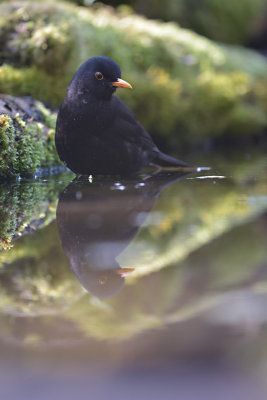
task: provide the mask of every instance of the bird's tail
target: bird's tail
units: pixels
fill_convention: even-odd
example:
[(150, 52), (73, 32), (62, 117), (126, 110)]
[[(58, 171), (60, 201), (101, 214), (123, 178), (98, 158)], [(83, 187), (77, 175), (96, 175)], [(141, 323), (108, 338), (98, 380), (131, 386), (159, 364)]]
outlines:
[(153, 160), (153, 164), (156, 166), (165, 168), (174, 167), (193, 167), (193, 166), (183, 161), (173, 157), (161, 152), (158, 152)]

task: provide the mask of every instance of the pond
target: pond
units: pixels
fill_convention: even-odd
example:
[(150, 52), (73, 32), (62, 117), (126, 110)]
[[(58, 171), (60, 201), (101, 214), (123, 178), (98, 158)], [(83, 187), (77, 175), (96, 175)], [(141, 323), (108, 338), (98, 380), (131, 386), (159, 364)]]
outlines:
[(1, 185), (0, 229), (2, 250), (0, 254), (0, 338), (1, 358), (0, 391), (2, 399), (70, 399), (77, 398), (100, 399), (146, 399), (150, 398), (224, 400), (266, 399), (267, 337), (267, 156), (251, 150), (240, 153), (210, 155), (197, 159), (197, 165), (210, 165), (210, 171), (136, 176), (130, 179), (95, 177), (77, 179), (69, 172)]

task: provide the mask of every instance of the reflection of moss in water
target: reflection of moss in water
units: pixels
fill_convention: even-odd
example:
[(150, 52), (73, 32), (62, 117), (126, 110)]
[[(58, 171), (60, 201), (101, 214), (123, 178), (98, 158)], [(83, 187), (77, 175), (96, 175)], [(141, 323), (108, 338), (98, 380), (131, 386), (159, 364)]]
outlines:
[(183, 30), (173, 24), (164, 24), (147, 20), (139, 16), (121, 16), (104, 7), (95, 10), (62, 3), (37, 4), (29, 2), (3, 4), (1, 8), (2, 16), (2, 41), (5, 45), (1, 55), (6, 64), (0, 68), (0, 91), (15, 94), (30, 94), (36, 98), (58, 105), (65, 93), (66, 84), (79, 64), (92, 55), (104, 55), (112, 57), (120, 63), (125, 78), (133, 83), (135, 91), (122, 91), (118, 93), (135, 112), (146, 128), (159, 135), (172, 137), (174, 143), (195, 142), (207, 137), (213, 137), (226, 134), (229, 130), (241, 135), (258, 133), (267, 124), (266, 115), (266, 92), (263, 87), (266, 80), (266, 59), (253, 52), (236, 48), (223, 47), (189, 31)]
[[(99, 339), (114, 340), (131, 337), (143, 331), (157, 328), (164, 328), (168, 323), (182, 322), (200, 315), (227, 301), (244, 287), (254, 296), (267, 295), (266, 275), (262, 277), (259, 273), (266, 260), (266, 236), (263, 218), (254, 216), (252, 221), (229, 230), (217, 239), (211, 241), (196, 251), (190, 253), (186, 259), (181, 261), (177, 260), (172, 266), (166, 264), (167, 270), (155, 271), (150, 270), (150, 274), (144, 275), (140, 272), (139, 278), (127, 285), (119, 295), (104, 301), (85, 296), (64, 312), (64, 318), (68, 319), (78, 326), (78, 332), (82, 331), (87, 337), (95, 337)], [(178, 243), (177, 237), (174, 233), (174, 237)], [(158, 245), (159, 240), (155, 240)]]
[[(266, 261), (265, 219), (257, 216), (267, 208), (264, 199), (266, 188), (265, 172), (262, 168), (262, 160), (258, 158), (256, 162), (251, 161), (251, 167), (247, 170), (247, 161), (234, 167), (228, 166), (233, 178), (228, 181), (190, 180), (184, 180), (164, 190), (152, 211), (151, 224), (155, 215), (157, 225), (147, 225), (142, 228), (132, 245), (125, 252), (122, 266), (129, 264), (136, 267), (136, 272), (126, 278), (126, 286), (118, 296), (105, 300), (98, 300), (85, 292), (70, 269), (69, 264), (60, 247), (55, 222), (31, 235), (26, 235), (18, 239), (12, 249), (0, 254), (1, 269), (0, 280), (1, 293), (0, 300), (1, 320), (4, 326), (1, 330), (1, 337), (18, 337), (20, 341), (32, 347), (61, 336), (71, 341), (75, 337), (92, 337), (105, 340), (114, 340), (132, 337), (142, 331), (153, 329), (164, 328), (167, 324), (189, 320), (223, 303), (245, 286), (251, 294), (266, 296), (266, 279), (261, 274), (261, 269)], [(143, 256), (134, 255), (143, 243), (149, 251), (152, 262), (147, 258), (148, 269), (143, 268), (144, 262)], [(49, 195), (43, 198), (53, 198), (56, 188), (51, 184)], [(250, 177), (257, 176), (258, 168), (261, 172), (261, 180), (253, 181)], [(161, 258), (161, 271), (156, 270), (155, 262)], [(24, 324), (22, 328), (23, 334), (17, 333), (23, 317)], [(66, 332), (66, 336), (59, 334), (62, 324)], [(32, 323), (32, 316), (38, 318), (38, 322)], [(205, 240), (200, 236), (200, 232), (206, 233)], [(224, 165), (218, 162), (222, 171)], [(169, 254), (174, 255), (170, 260)]]
[[(234, 185), (233, 182), (210, 180), (200, 184), (200, 180), (196, 179), (189, 182), (184, 181), (167, 189), (154, 207), (150, 216), (152, 225), (142, 230), (132, 243), (118, 259), (125, 265), (140, 266), (129, 278), (129, 282), (140, 275), (148, 274), (167, 265), (184, 260), (190, 253), (237, 226), (254, 219), (262, 212), (267, 209), (267, 200), (263, 201), (266, 191), (266, 184), (261, 181), (252, 186)], [(158, 219), (157, 225), (153, 225), (153, 212)]]
[[(190, 255), (185, 262), (188, 268), (192, 267), (199, 268), (203, 265), (212, 273), (213, 277), (211, 282), (212, 290), (227, 286), (231, 287), (237, 284), (244, 284), (245, 287), (251, 281), (256, 280), (261, 276), (260, 269), (266, 267), (267, 254), (266, 241), (266, 213), (257, 220), (249, 222), (245, 224), (235, 227), (228, 232), (215, 239), (208, 244)], [(263, 281), (266, 275), (262, 275)]]
[[(0, 299), (1, 314), (24, 317), (28, 321), (31, 316), (47, 318), (42, 320), (43, 326), (52, 327), (58, 317), (60, 324), (64, 322), (74, 327), (74, 331), (87, 337), (115, 340), (119, 338), (129, 338), (142, 331), (163, 327), (169, 323), (183, 321), (198, 315), (227, 299), (229, 289), (237, 290), (247, 284), (257, 294), (260, 289), (265, 296), (266, 287), (259, 288), (257, 274), (266, 259), (264, 221), (256, 216), (266, 209), (266, 204), (257, 201), (250, 203), (247, 199), (253, 194), (255, 199), (260, 198), (266, 191), (266, 186), (263, 180), (248, 186), (244, 185), (247, 170), (242, 178), (239, 168), (237, 183), (222, 181), (215, 184), (211, 181), (185, 180), (166, 189), (161, 195), (152, 212), (157, 212), (158, 225), (147, 225), (142, 228), (132, 245), (127, 250), (129, 258), (121, 262), (121, 266), (126, 266), (130, 257), (130, 265), (136, 267), (136, 272), (126, 278), (126, 286), (118, 296), (105, 300), (99, 300), (86, 293), (70, 270), (69, 262), (63, 254), (57, 236), (56, 225), (52, 224), (30, 236), (25, 236), (16, 241), (14, 248), (7, 252), (2, 252), (0, 260), (3, 268), (0, 277), (1, 294)], [(29, 324), (28, 346), (33, 346), (43, 340), (42, 333), (38, 332), (38, 340), (33, 326)], [(144, 262), (141, 251), (139, 257), (134, 255), (142, 244), (146, 244), (144, 250), (150, 252), (150, 265), (148, 257), (146, 268), (143, 268)], [(156, 262), (161, 259), (161, 271), (157, 271)], [(206, 233), (205, 240), (200, 236), (200, 232)]]
[(5, 249), (9, 248), (13, 239), (27, 232), (31, 233), (43, 226), (47, 225), (51, 220), (55, 219), (56, 202), (58, 194), (63, 185), (57, 182), (52, 177), (44, 182), (37, 180), (33, 183), (23, 182), (25, 183), (4, 184), (0, 185), (0, 246)]
[(67, 261), (61, 249), (57, 236), (57, 231), (56, 224), (54, 223), (41, 230), (32, 236), (26, 236), (18, 240), (14, 248), (10, 252), (1, 254), (0, 259), (3, 269), (0, 275), (1, 296), (0, 297), (0, 308), (2, 313), (17, 316), (51, 315), (60, 313), (73, 302), (74, 302), (83, 294), (83, 290), (76, 279), (71, 272)]
[[(266, 260), (266, 238), (262, 217), (229, 231), (218, 239), (209, 243), (190, 255), (183, 261), (179, 262), (165, 270), (153, 272), (146, 276), (140, 276), (138, 281), (126, 287), (119, 295), (106, 301), (102, 301), (85, 296), (71, 307), (64, 314), (64, 318), (70, 319), (86, 336), (100, 339), (113, 340), (128, 338), (146, 330), (164, 328), (167, 324), (186, 321), (229, 301), (244, 288), (253, 296), (267, 296), (267, 285), (266, 276), (261, 276), (260, 271)], [(235, 239), (239, 236), (240, 240)]]

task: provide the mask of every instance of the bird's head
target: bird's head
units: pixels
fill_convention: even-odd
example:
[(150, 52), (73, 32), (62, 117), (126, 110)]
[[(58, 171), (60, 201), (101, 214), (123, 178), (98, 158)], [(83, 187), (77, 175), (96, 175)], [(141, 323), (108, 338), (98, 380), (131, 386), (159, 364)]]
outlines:
[(106, 57), (99, 57), (91, 57), (79, 67), (68, 87), (68, 94), (76, 98), (76, 96), (89, 94), (100, 100), (108, 100), (118, 87), (127, 88), (133, 87), (127, 82), (121, 79), (121, 71), (117, 63), (111, 59)]

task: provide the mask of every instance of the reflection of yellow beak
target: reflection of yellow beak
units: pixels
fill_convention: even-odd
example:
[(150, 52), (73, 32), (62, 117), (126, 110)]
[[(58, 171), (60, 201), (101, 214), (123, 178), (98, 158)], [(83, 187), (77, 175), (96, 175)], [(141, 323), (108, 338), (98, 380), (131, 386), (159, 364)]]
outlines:
[(127, 82), (119, 78), (116, 80), (118, 81), (112, 82), (112, 86), (124, 88), (132, 88), (132, 86)]
[(124, 278), (125, 277), (130, 274), (130, 273), (134, 271), (134, 268), (123, 268), (116, 270), (116, 273), (119, 275)]

